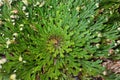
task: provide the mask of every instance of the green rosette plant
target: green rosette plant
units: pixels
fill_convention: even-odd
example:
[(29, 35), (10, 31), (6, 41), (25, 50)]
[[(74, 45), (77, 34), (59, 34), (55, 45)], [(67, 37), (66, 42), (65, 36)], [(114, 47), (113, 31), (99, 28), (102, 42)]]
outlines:
[(0, 34), (1, 32), (0, 41), (0, 53), (1, 57), (0, 61), (1, 61), (0, 65), (1, 67), (0, 71), (1, 79), (6, 80), (43, 80), (74, 80), (77, 78), (83, 80), (88, 80), (92, 79), (92, 76), (97, 76), (101, 75), (104, 69), (101, 64), (102, 58), (110, 56), (109, 51), (114, 46), (114, 42), (118, 37), (119, 32), (118, 27), (116, 22), (112, 26), (108, 26), (103, 23), (107, 22), (107, 15), (101, 14), (98, 13), (99, 6), (100, 0), (21, 0), (23, 1), (17, 0), (13, 0), (11, 3), (6, 0), (1, 3), (1, 15), (0, 17), (1, 21)]

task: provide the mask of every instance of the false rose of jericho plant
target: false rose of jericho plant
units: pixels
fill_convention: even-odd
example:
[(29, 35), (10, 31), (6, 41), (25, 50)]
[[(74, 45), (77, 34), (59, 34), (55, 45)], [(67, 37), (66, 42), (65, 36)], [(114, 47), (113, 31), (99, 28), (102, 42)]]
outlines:
[[(99, 6), (99, 0), (46, 0), (40, 1), (42, 0), (31, 0), (17, 1), (15, 0), (11, 3), (3, 1), (1, 5), (1, 14), (0, 19), (1, 17), (0, 30), (1, 35), (0, 38), (0, 49), (1, 59), (6, 59), (5, 63), (0, 63), (1, 68), (0, 69), (0, 75), (2, 75), (2, 78), (5, 79), (7, 78), (13, 80), (13, 79), (28, 80), (56, 80), (54, 79), (61, 80), (72, 80), (76, 75), (80, 79), (85, 80), (92, 77), (92, 76), (96, 76), (101, 74), (103, 69), (101, 65), (101, 61), (99, 58), (108, 56), (108, 50), (113, 46), (113, 42), (117, 37), (117, 25), (109, 26), (105, 25), (106, 19), (105, 15), (101, 15), (97, 16), (98, 14), (97, 9)], [(111, 39), (111, 43), (107, 44), (105, 40)]]

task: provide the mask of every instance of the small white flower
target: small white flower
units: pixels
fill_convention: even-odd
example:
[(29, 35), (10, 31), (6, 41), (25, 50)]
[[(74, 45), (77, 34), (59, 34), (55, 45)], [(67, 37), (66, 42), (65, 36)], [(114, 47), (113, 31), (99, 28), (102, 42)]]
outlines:
[(5, 4), (6, 2), (10, 4), (11, 4), (13, 0), (3, 0)]
[(18, 36), (18, 33), (13, 33), (13, 36), (16, 37)]
[(77, 13), (78, 12), (80, 11), (80, 7), (78, 5), (76, 8)]
[(28, 18), (30, 16), (25, 16)]
[(2, 32), (1, 34), (2, 38), (4, 35)]
[(21, 31), (24, 29), (21, 27), (20, 30)]
[(27, 16), (30, 14), (28, 12), (24, 14)]
[(38, 14), (34, 14), (37, 16), (38, 16)]
[(24, 25), (25, 24), (20, 24), (20, 27), (23, 27)]
[(27, 12), (25, 13), (26, 17), (29, 17), (29, 13)]
[(10, 18), (14, 19), (15, 17), (15, 15), (11, 15)]
[(7, 40), (9, 40), (9, 38), (4, 38)]
[(102, 37), (102, 34), (100, 33), (98, 33), (98, 37)]
[(120, 27), (116, 29), (118, 29), (118, 31), (120, 31)]
[(113, 45), (117, 46), (119, 44), (116, 43)]
[(26, 63), (26, 61), (23, 61), (23, 63)]
[(111, 12), (110, 10), (110, 14), (113, 14), (112, 10)]
[(4, 64), (7, 60), (6, 58), (2, 58), (1, 60)]
[(99, 7), (99, 3), (94, 4), (97, 6), (95, 7)]
[(90, 23), (90, 20), (88, 20), (88, 23)]
[(17, 15), (15, 15), (15, 19), (18, 18), (20, 17)]
[(15, 73), (17, 70), (12, 71)]
[(116, 49), (116, 52), (119, 52), (120, 50), (118, 49)]
[(7, 62), (6, 58), (2, 58), (1, 60), (0, 58), (0, 64), (3, 64)]
[(1, 0), (0, 1), (0, 7), (3, 5), (3, 1)]
[(18, 12), (18, 10), (14, 9), (16, 10), (12, 10), (11, 13), (17, 14)]
[(112, 41), (110, 39), (106, 39), (107, 43), (108, 42)]
[(107, 75), (107, 71), (105, 71), (104, 70), (103, 75)]
[(13, 19), (10, 21), (15, 22), (15, 20)]
[(39, 6), (39, 7), (43, 7), (45, 3), (45, 1), (42, 1)]
[(23, 5), (22, 10), (25, 11), (26, 9), (25, 5), (24, 7)]
[(96, 43), (96, 47), (99, 48), (100, 46), (99, 42), (97, 45)]
[(36, 7), (38, 5), (35, 4), (32, 6)]
[[(78, 15), (77, 18), (80, 18), (80, 15)], [(89, 21), (88, 20), (88, 22), (89, 22)]]
[(14, 36), (12, 39), (13, 44), (15, 42), (16, 38)]
[(96, 16), (92, 15), (90, 16), (93, 18)]
[(120, 40), (118, 40), (117, 43), (120, 44)]
[(70, 7), (69, 9), (68, 7), (68, 11), (71, 11)]
[(11, 76), (10, 74), (10, 80), (16, 80), (16, 74), (12, 74)]
[(15, 25), (15, 22), (13, 22), (13, 25)]
[(26, 0), (22, 0), (23, 3), (27, 6), (28, 6), (28, 1)]
[(37, 2), (36, 5), (39, 5), (40, 3), (41, 2)]
[(20, 54), (19, 59), (19, 61), (22, 61), (22, 58)]
[(7, 49), (11, 43), (10, 39), (8, 39), (6, 43), (7, 45)]
[(52, 8), (54, 6), (49, 6), (49, 8)]

